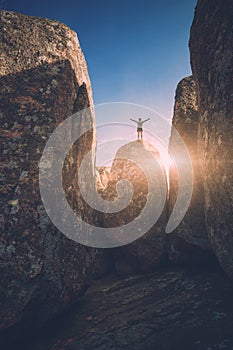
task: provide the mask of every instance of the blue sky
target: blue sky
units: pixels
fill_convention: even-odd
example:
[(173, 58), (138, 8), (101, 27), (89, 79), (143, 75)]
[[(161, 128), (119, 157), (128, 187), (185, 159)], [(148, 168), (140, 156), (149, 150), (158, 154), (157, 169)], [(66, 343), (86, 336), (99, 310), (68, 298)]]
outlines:
[(178, 82), (184, 77), (191, 74), (189, 59), (188, 43), (190, 27), (193, 17), (196, 0), (143, 0), (73, 0), (65, 1), (7, 0), (0, 2), (1, 8), (30, 15), (45, 17), (62, 21), (77, 32), (86, 58), (92, 85), (95, 103), (116, 102), (122, 101), (136, 103), (154, 109), (167, 118), (172, 118), (175, 90)]

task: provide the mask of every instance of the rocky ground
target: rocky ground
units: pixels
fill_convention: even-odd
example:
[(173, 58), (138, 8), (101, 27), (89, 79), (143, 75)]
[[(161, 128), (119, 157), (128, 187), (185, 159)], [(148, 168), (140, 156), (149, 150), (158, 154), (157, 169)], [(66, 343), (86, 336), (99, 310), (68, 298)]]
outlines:
[(122, 349), (137, 350), (211, 350), (224, 349), (229, 350), (233, 349), (233, 318), (232, 285), (218, 269), (189, 270), (182, 268), (172, 268), (146, 275), (133, 275), (122, 278), (118, 276), (112, 275), (98, 281), (93, 281), (87, 292), (70, 311), (51, 321), (42, 329), (33, 334), (32, 339), (27, 339), (21, 345), (17, 341), (17, 349), (30, 350), (107, 350), (111, 349), (118, 350)]

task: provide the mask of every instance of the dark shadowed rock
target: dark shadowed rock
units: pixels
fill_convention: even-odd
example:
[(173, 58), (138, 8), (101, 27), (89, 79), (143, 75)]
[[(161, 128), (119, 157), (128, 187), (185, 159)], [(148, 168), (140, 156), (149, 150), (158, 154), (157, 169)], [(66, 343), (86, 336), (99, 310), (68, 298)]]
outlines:
[[(109, 214), (105, 214), (104, 223), (104, 227), (119, 227), (119, 235), (121, 238), (121, 229), (124, 236), (124, 225), (135, 220), (140, 220), (140, 214), (145, 207), (151, 195), (152, 191), (157, 200), (153, 204), (152, 213), (153, 224), (150, 229), (141, 234), (142, 237), (131, 243), (115, 249), (113, 254), (115, 258), (115, 265), (116, 271), (120, 273), (143, 272), (148, 272), (159, 266), (164, 261), (165, 255), (165, 233), (164, 233), (166, 221), (166, 205), (167, 185), (165, 172), (158, 151), (152, 146), (145, 141), (135, 141), (122, 146), (118, 151), (114, 160), (109, 177), (108, 185), (103, 196), (108, 200), (112, 201), (117, 198), (117, 185), (120, 180), (128, 180), (133, 186), (133, 194), (129, 203), (124, 209), (117, 213)], [(149, 191), (148, 180), (150, 177), (153, 185)], [(158, 221), (156, 223), (156, 213), (161, 209)], [(123, 190), (123, 194), (128, 191), (127, 184)], [(163, 207), (158, 207), (163, 200), (164, 198)], [(136, 237), (137, 231), (131, 233)], [(147, 220), (152, 215), (148, 214)]]
[[(170, 150), (182, 157), (179, 147), (179, 139), (177, 138), (176, 129), (185, 143), (191, 159), (193, 171), (193, 189), (192, 198), (187, 212), (184, 218), (175, 231), (168, 235), (168, 252), (169, 260), (176, 263), (193, 263), (197, 264), (207, 262), (213, 258), (205, 224), (204, 209), (204, 197), (203, 186), (198, 157), (197, 143), (198, 141), (198, 114), (197, 95), (195, 83), (191, 76), (181, 80), (177, 87), (175, 101), (174, 114), (172, 124), (173, 125), (169, 145)], [(176, 200), (178, 187), (178, 174), (175, 166), (170, 168), (169, 180), (170, 184), (169, 195), (169, 212), (172, 212)]]
[[(42, 204), (39, 188), (38, 165), (46, 142), (57, 125), (75, 112), (92, 105), (92, 93), (85, 60), (75, 33), (63, 24), (51, 20), (29, 17), (11, 12), (1, 11), (0, 30), (1, 60), (1, 108), (0, 112), (1, 130), (1, 172), (0, 185), (1, 193), (0, 200), (1, 208), (0, 225), (1, 229), (0, 248), (0, 329), (6, 329), (20, 321), (39, 323), (43, 321), (77, 299), (79, 295), (83, 293), (87, 277), (92, 273), (98, 274), (101, 266), (102, 252), (76, 244), (58, 231), (49, 220)], [(91, 130), (75, 143), (66, 159), (63, 175), (63, 185), (69, 202), (78, 213), (88, 220), (92, 220), (92, 211), (82, 209), (80, 196), (76, 185), (76, 173), (82, 158), (95, 144), (95, 133)], [(83, 114), (80, 129), (87, 122), (94, 123), (93, 114)], [(94, 175), (94, 165), (90, 163), (89, 171)]]
[(233, 190), (232, 186), (233, 180), (233, 105), (233, 84), (232, 80), (233, 72), (233, 23), (232, 19), (233, 9), (233, 0), (202, 0), (198, 1), (194, 19), (191, 30), (190, 45), (191, 61), (194, 79), (197, 84), (199, 112), (199, 159), (204, 183), (206, 223), (211, 244), (222, 266), (229, 276), (233, 277)]
[(109, 275), (105, 280), (97, 281), (81, 299), (79, 304), (68, 313), (50, 323), (45, 329), (41, 330), (31, 343), (26, 339), (22, 347), (23, 350), (71, 350), (75, 349), (84, 350), (117, 350), (121, 349), (138, 350), (205, 350), (209, 349), (218, 350), (233, 350), (233, 343), (232, 324), (233, 320), (232, 301), (232, 287), (226, 277), (222, 275), (220, 271), (210, 271), (206, 270), (194, 271), (174, 269), (162, 270), (146, 275), (128, 276), (120, 279)]

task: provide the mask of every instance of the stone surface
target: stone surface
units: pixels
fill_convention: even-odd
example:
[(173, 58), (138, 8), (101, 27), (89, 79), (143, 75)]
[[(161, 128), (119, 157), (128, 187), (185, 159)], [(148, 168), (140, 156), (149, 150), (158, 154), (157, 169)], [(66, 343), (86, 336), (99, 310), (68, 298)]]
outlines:
[[(169, 143), (169, 149), (174, 153), (181, 158), (182, 154), (179, 141), (176, 130), (182, 138), (189, 153), (192, 164), (193, 172), (193, 189), (192, 198), (187, 212), (183, 220), (173, 232), (167, 236), (168, 245), (167, 245), (169, 260), (174, 263), (194, 264), (206, 263), (213, 260), (213, 256), (209, 242), (205, 224), (204, 209), (204, 194), (203, 185), (198, 157), (197, 143), (198, 141), (198, 110), (196, 85), (191, 75), (181, 80), (177, 87), (176, 91), (174, 113), (172, 124), (173, 126)], [(172, 212), (177, 196), (178, 183), (179, 177), (175, 166), (170, 167), (169, 180), (169, 212)]]
[[(104, 219), (104, 227), (119, 227), (119, 235), (121, 238), (121, 227), (124, 235), (124, 225), (135, 220), (140, 220), (140, 215), (146, 204), (151, 194), (148, 185), (148, 176), (152, 177), (152, 192), (156, 195), (156, 200), (153, 204), (153, 220), (156, 216), (156, 211), (159, 207), (159, 202), (164, 196), (165, 204), (161, 209), (161, 215), (156, 223), (156, 218), (150, 229), (142, 234), (140, 238), (129, 244), (120, 247), (113, 250), (113, 254), (115, 262), (115, 268), (118, 273), (148, 272), (161, 265), (165, 259), (165, 237), (167, 185), (165, 173), (158, 151), (146, 141), (134, 141), (123, 146), (119, 149), (115, 157), (109, 176), (109, 181), (103, 196), (106, 199), (112, 201), (117, 198), (117, 187), (118, 182), (124, 179), (129, 181), (133, 186), (133, 195), (128, 205), (123, 209), (117, 213), (109, 214), (105, 214)], [(123, 186), (123, 193), (128, 192), (127, 187)], [(154, 166), (153, 163), (152, 156), (156, 161)]]
[(101, 193), (105, 191), (107, 187), (108, 183), (110, 179), (110, 175), (111, 167), (103, 166), (98, 166), (100, 167), (96, 167), (96, 178), (97, 190)]
[(192, 70), (198, 93), (199, 119), (199, 136), (198, 140), (199, 158), (203, 178), (205, 197), (205, 214), (209, 238), (214, 251), (220, 263), (229, 276), (233, 277), (233, 191), (232, 187), (233, 179), (233, 90), (232, 78), (233, 74), (233, 24), (232, 20), (233, 4), (232, 0), (198, 0), (195, 15), (191, 30), (190, 46)]
[[(0, 135), (1, 154), (0, 203), (1, 207), (0, 226), (1, 230), (0, 243), (0, 329), (6, 329), (20, 321), (37, 324), (56, 313), (77, 299), (78, 295), (82, 294), (88, 276), (92, 273), (99, 275), (98, 267), (101, 267), (102, 251), (81, 246), (68, 239), (56, 229), (50, 221), (43, 207), (39, 189), (38, 166), (44, 146), (50, 135), (59, 123), (74, 113), (92, 104), (92, 93), (85, 60), (75, 33), (63, 24), (50, 20), (25, 16), (11, 12), (1, 11), (0, 30), (1, 60), (1, 90), (0, 113), (1, 131)], [(77, 170), (83, 156), (95, 143), (95, 133), (92, 130), (75, 143), (66, 159), (63, 177), (63, 184), (69, 203), (84, 217), (90, 219), (92, 214), (90, 210), (84, 211), (78, 191), (76, 186)], [(94, 125), (94, 115), (88, 115), (89, 121)], [(87, 121), (84, 113), (80, 127)], [(94, 174), (93, 163), (88, 170)]]
[(233, 321), (232, 302), (232, 286), (221, 271), (207, 270), (202, 268), (198, 270), (172, 269), (158, 271), (152, 274), (132, 276), (120, 279), (115, 276), (108, 276), (105, 280), (97, 281), (68, 313), (64, 314), (58, 319), (52, 321), (44, 329), (40, 329), (38, 333), (24, 339), (24, 343), (17, 342), (16, 348), (13, 344), (11, 349), (34, 350), (107, 350), (111, 349), (116, 350), (126, 349), (135, 350), (233, 350), (233, 342), (232, 325)]

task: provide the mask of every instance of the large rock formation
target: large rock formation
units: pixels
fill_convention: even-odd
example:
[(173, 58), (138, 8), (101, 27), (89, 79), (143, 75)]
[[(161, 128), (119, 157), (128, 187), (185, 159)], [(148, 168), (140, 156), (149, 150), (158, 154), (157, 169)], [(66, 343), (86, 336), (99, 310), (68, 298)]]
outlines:
[[(167, 185), (165, 172), (158, 151), (151, 145), (145, 141), (134, 141), (123, 146), (119, 149), (115, 157), (109, 176), (109, 181), (105, 193), (105, 199), (112, 201), (117, 198), (116, 186), (120, 180), (128, 180), (133, 186), (133, 193), (132, 198), (127, 206), (117, 213), (105, 214), (104, 219), (104, 227), (119, 227), (119, 241), (123, 238), (124, 242), (124, 225), (135, 220), (140, 220), (140, 214), (145, 207), (153, 192), (156, 198), (152, 205), (153, 207), (151, 215), (149, 207), (146, 209), (148, 213), (140, 228), (142, 230), (146, 220), (150, 221), (152, 215), (153, 224), (149, 230), (142, 233), (138, 239), (131, 243), (115, 249), (113, 253), (117, 273), (148, 272), (161, 265), (165, 259), (165, 238)], [(161, 213), (157, 222), (156, 214), (161, 208)], [(123, 186), (123, 194), (128, 191), (127, 185)], [(137, 237), (136, 227), (134, 232), (131, 233)], [(151, 180), (151, 188), (148, 187)]]
[[(29, 17), (11, 12), (1, 11), (0, 32), (1, 58), (1, 108), (0, 112), (1, 120), (1, 194), (0, 198), (1, 208), (0, 225), (1, 229), (0, 246), (0, 329), (6, 329), (21, 320), (39, 322), (58, 312), (68, 304), (72, 303), (83, 290), (87, 276), (92, 272), (97, 272), (102, 252), (76, 244), (58, 231), (49, 220), (42, 204), (39, 188), (38, 166), (44, 146), (50, 135), (59, 123), (74, 113), (92, 104), (92, 93), (85, 60), (75, 33), (63, 24), (51, 20)], [(74, 144), (66, 160), (63, 175), (63, 184), (70, 204), (77, 209), (81, 200), (76, 185), (77, 169), (84, 154), (94, 147), (95, 141), (95, 132), (91, 131)], [(94, 116), (90, 113), (88, 117), (84, 115), (80, 124), (81, 129), (89, 117), (88, 122), (94, 124)], [(91, 210), (80, 210), (79, 214), (90, 221), (92, 214)], [(89, 171), (94, 174), (93, 164), (89, 164)]]
[[(203, 186), (198, 157), (197, 145), (198, 133), (198, 114), (197, 95), (195, 83), (192, 76), (182, 79), (177, 87), (175, 99), (174, 115), (172, 123), (173, 126), (170, 139), (169, 146), (171, 152), (176, 153), (179, 157), (183, 157), (180, 151), (179, 136), (177, 136), (177, 131), (182, 138), (187, 148), (191, 159), (193, 171), (193, 189), (192, 198), (187, 212), (184, 218), (175, 231), (168, 235), (168, 252), (169, 260), (175, 263), (193, 263), (197, 264), (207, 262), (212, 255), (205, 224), (204, 211), (204, 199)], [(169, 193), (169, 212), (172, 212), (177, 197), (178, 181), (179, 177), (175, 166), (170, 168), (169, 180), (170, 184)]]
[(205, 211), (208, 233), (211, 244), (222, 266), (229, 276), (233, 277), (233, 191), (232, 187), (233, 177), (233, 110), (233, 85), (232, 81), (233, 71), (233, 23), (232, 19), (233, 7), (233, 0), (198, 0), (195, 15), (191, 30), (190, 45), (191, 61), (194, 79), (197, 84), (199, 112), (199, 135), (198, 139), (199, 159), (203, 178), (205, 197)]

